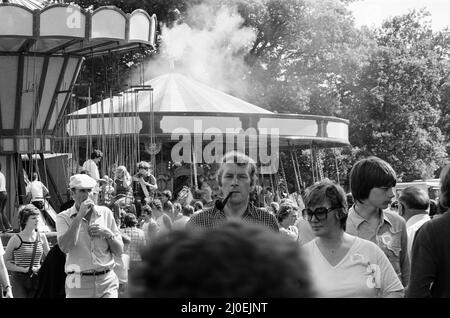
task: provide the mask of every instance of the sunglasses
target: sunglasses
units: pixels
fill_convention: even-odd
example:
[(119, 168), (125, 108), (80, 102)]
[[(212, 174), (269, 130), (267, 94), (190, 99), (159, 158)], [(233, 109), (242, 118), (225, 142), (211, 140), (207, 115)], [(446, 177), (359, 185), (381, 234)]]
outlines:
[(309, 208), (303, 209), (302, 211), (302, 215), (305, 220), (309, 221), (313, 220), (312, 219), (314, 215), (318, 221), (322, 221), (327, 219), (327, 217), (328, 213), (338, 208), (334, 207), (330, 208), (323, 207), (319, 207), (314, 210), (314, 211)]

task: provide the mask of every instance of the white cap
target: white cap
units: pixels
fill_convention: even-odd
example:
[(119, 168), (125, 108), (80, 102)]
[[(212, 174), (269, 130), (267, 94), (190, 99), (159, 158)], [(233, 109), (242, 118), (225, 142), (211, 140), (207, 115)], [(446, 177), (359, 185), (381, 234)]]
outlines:
[(69, 188), (82, 189), (91, 189), (95, 187), (97, 183), (96, 180), (85, 174), (76, 174), (70, 177)]

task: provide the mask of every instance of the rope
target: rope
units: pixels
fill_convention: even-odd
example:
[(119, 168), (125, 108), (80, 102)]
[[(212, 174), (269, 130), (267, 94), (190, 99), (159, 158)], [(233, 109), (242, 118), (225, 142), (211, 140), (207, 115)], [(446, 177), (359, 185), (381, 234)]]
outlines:
[[(301, 186), (305, 187), (305, 185), (302, 180), (301, 176), (301, 172), (300, 167), (298, 160), (297, 154), (296, 151), (294, 157), (297, 167), (298, 171), (298, 175), (299, 181)], [(301, 190), (300, 188), (299, 190)]]
[(293, 165), (295, 175), (296, 185), (297, 186), (297, 190), (300, 191), (301, 188), (300, 187), (299, 179), (297, 171), (296, 163), (294, 159), (293, 152), (294, 151), (290, 151), (291, 156), (291, 160)]

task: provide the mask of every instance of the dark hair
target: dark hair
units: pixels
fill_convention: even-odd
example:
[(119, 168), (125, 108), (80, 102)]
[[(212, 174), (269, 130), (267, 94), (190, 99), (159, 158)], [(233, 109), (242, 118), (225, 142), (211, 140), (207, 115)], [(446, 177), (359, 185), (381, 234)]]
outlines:
[(347, 193), (346, 196), (347, 206), (349, 207), (353, 206), (354, 202), (354, 201), (353, 197), (351, 193)]
[(337, 216), (338, 216), (340, 222), (341, 228), (345, 231), (346, 227), (346, 223), (348, 215), (348, 207), (346, 199), (346, 194), (342, 187), (338, 185), (327, 179), (323, 180), (315, 183), (306, 189), (305, 198), (304, 202), (306, 207), (309, 208), (316, 205), (324, 205), (327, 201), (330, 205), (330, 207), (338, 210)]
[(251, 186), (255, 185), (257, 180), (257, 176), (256, 174), (257, 170), (256, 165), (253, 159), (246, 155), (240, 152), (236, 151), (233, 151), (226, 153), (222, 159), (220, 166), (217, 172), (217, 176), (216, 178), (219, 186), (223, 186), (221, 180), (226, 164), (233, 163), (239, 166), (247, 166), (251, 182)]
[(138, 223), (138, 222), (135, 215), (131, 213), (126, 213), (126, 214), (123, 219), (123, 224), (124, 222), (125, 227), (133, 227), (137, 225)]
[(282, 203), (279, 209), (276, 213), (276, 217), (279, 223), (280, 223), (285, 219), (288, 217), (292, 210), (293, 211), (294, 211), (294, 207), (293, 205), (288, 203), (284, 203), (283, 205)]
[(185, 205), (182, 209), (182, 214), (186, 216), (191, 216), (194, 212), (194, 207), (193, 207), (190, 205)]
[(146, 204), (142, 206), (142, 210), (144, 213), (148, 213), (149, 216), (152, 216), (152, 210), (150, 206), (151, 205)]
[(429, 208), (430, 204), (428, 193), (424, 190), (418, 187), (411, 186), (404, 189), (400, 194), (399, 201), (404, 204), (411, 209), (421, 210), (425, 210)]
[(432, 217), (437, 214), (437, 202), (435, 200), (431, 199), (430, 198), (429, 215), (431, 217)]
[(32, 204), (27, 204), (20, 209), (18, 217), (19, 221), (19, 225), (22, 230), (24, 229), (27, 223), (30, 216), (36, 215), (40, 215), (40, 212), (38, 208)]
[(131, 297), (140, 297), (213, 298), (274, 297), (278, 298), (295, 297), (313, 297), (312, 284), (307, 264), (297, 243), (288, 241), (277, 233), (270, 231), (260, 225), (246, 223), (242, 221), (226, 221), (219, 226), (207, 231), (173, 231), (159, 238), (146, 250), (142, 254), (142, 263), (130, 274), (130, 291)]
[(373, 188), (380, 187), (386, 187), (390, 188), (396, 186), (396, 174), (392, 167), (385, 161), (376, 157), (370, 157), (358, 161), (352, 168), (350, 172), (350, 187), (354, 200), (361, 202), (369, 197), (370, 192)]
[(159, 210), (162, 210), (162, 204), (160, 200), (158, 199), (154, 199), (154, 200), (150, 202), (150, 207), (155, 208)]
[(100, 150), (96, 149), (94, 150), (93, 151), (90, 156), (90, 159), (95, 159), (104, 157), (103, 156), (103, 154)]
[(82, 170), (78, 173), (80, 174), (84, 174), (89, 175), (89, 174), (88, 170), (84, 170), (86, 169)]
[(172, 194), (170, 190), (165, 190), (161, 193), (168, 198), (170, 201), (172, 198)]
[(34, 173), (33, 171), (32, 178), (33, 181), (38, 180), (38, 175), (35, 171)]
[(204, 206), (203, 205), (202, 201), (198, 201), (200, 200), (194, 202), (194, 208), (196, 211), (201, 210), (202, 210)]
[(450, 165), (446, 165), (443, 169), (440, 175), (440, 188), (439, 205), (445, 209), (445, 210), (449, 208), (450, 204)]

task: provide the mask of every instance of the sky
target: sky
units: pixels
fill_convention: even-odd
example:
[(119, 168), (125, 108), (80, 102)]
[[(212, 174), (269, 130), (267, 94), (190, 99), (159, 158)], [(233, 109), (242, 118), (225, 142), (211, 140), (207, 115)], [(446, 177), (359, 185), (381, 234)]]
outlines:
[(450, 27), (450, 0), (360, 0), (353, 3), (348, 7), (352, 10), (355, 17), (355, 22), (358, 27), (362, 25), (380, 27), (383, 21), (391, 16), (401, 15), (408, 12), (411, 9), (418, 9), (426, 7), (431, 14), (431, 25), (433, 30), (436, 31), (440, 30), (448, 26)]

